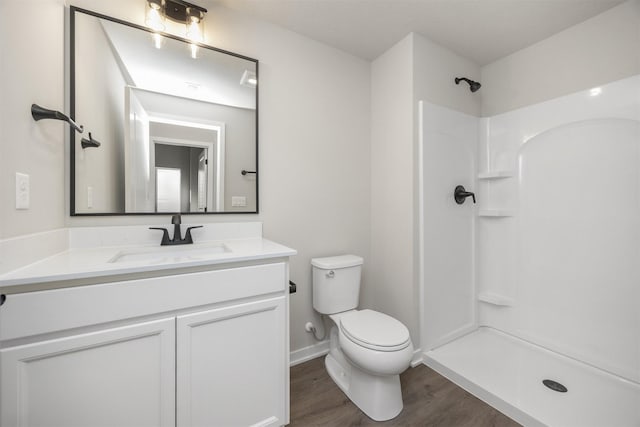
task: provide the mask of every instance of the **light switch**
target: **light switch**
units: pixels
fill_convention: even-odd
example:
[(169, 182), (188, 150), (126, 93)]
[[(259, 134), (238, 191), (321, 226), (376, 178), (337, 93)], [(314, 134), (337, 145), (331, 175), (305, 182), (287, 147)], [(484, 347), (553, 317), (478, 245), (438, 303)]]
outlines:
[(16, 172), (15, 188), (16, 200), (16, 209), (29, 209), (30, 201), (30, 194), (29, 175), (21, 173)]
[(245, 207), (247, 206), (246, 197), (244, 196), (232, 196), (232, 207)]

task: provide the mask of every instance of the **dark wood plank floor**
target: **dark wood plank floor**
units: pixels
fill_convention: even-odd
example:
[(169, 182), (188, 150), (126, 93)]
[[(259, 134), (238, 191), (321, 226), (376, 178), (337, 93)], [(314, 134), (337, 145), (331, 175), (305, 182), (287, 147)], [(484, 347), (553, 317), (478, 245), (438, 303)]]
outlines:
[(324, 366), (324, 356), (291, 368), (291, 426), (371, 426), (375, 425), (394, 426), (486, 427), (513, 427), (519, 424), (465, 391), (434, 371), (423, 365), (408, 369), (401, 376), (404, 404), (404, 408), (400, 415), (394, 419), (386, 422), (375, 422), (362, 413), (342, 392), (329, 377)]

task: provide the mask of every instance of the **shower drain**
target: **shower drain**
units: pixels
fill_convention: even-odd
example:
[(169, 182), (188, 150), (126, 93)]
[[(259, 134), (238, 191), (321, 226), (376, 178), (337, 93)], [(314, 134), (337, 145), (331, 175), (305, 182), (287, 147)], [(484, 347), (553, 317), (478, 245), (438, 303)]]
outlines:
[(557, 392), (566, 393), (568, 390), (564, 385), (560, 383), (553, 380), (547, 379), (546, 379), (541, 382), (545, 385), (545, 386), (552, 390)]

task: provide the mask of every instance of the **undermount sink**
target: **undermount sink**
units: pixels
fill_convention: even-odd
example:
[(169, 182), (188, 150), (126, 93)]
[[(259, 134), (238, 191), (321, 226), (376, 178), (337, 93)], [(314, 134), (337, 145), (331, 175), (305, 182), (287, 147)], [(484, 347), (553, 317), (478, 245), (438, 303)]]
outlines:
[(146, 248), (123, 250), (119, 252), (107, 262), (111, 263), (132, 262), (144, 262), (150, 264), (156, 264), (193, 261), (210, 259), (219, 255), (232, 252), (223, 242), (215, 244), (174, 246), (163, 246), (152, 248)]

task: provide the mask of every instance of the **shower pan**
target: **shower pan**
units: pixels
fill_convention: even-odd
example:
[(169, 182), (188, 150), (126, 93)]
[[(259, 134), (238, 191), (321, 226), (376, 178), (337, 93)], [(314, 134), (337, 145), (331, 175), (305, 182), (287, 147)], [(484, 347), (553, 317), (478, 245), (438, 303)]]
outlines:
[[(640, 75), (601, 86), (596, 99), (590, 89), (491, 117), (473, 117), (425, 102), (420, 102), (421, 187), (421, 345), (424, 363), (524, 425), (640, 427), (640, 190)], [(458, 205), (451, 196), (455, 184), (474, 189), (479, 203)]]

